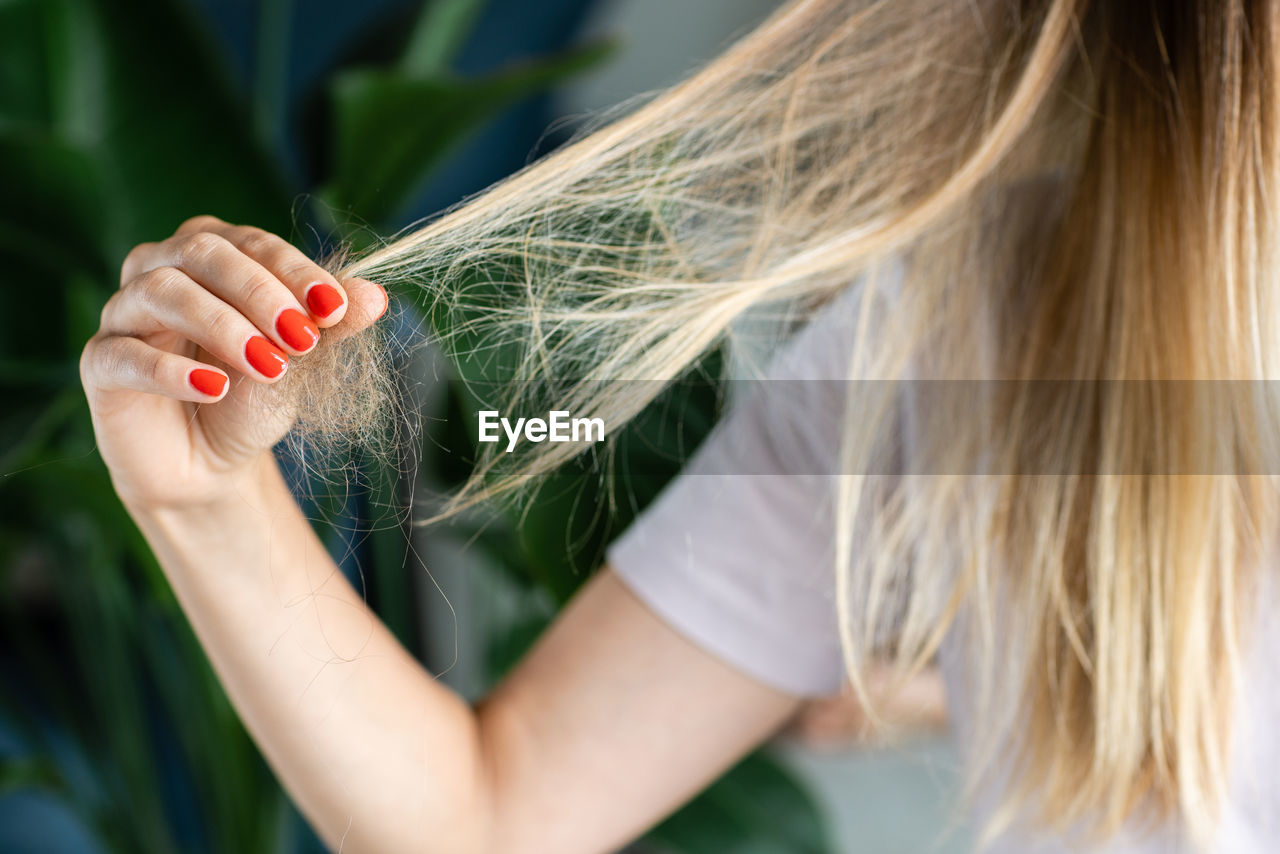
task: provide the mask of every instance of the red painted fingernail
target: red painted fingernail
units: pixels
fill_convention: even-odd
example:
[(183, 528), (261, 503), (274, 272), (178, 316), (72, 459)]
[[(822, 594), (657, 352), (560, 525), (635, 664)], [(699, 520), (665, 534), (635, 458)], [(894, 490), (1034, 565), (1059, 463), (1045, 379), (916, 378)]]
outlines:
[(327, 317), (343, 305), (343, 299), (340, 293), (332, 286), (322, 283), (317, 283), (310, 286), (305, 295), (307, 305), (312, 314), (320, 318)]
[(288, 356), (263, 336), (253, 336), (247, 342), (245, 348), (245, 358), (259, 373), (268, 378), (276, 378), (284, 372), (288, 365)]
[(275, 325), (280, 338), (293, 349), (302, 352), (309, 350), (319, 341), (319, 330), (315, 323), (301, 312), (295, 309), (286, 309), (277, 317)]
[(198, 368), (192, 370), (189, 374), (189, 382), (197, 390), (204, 394), (214, 397), (220, 396), (225, 389), (228, 381), (226, 376), (216, 371)]

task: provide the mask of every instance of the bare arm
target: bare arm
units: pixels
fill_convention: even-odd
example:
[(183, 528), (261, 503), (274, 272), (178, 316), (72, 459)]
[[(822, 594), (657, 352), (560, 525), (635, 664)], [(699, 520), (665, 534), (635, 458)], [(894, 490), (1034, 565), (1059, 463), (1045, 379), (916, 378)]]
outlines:
[(101, 328), (85, 347), (80, 369), (102, 455), (119, 494), (151, 545), (230, 697), (279, 777), (326, 841), (346, 852), (502, 852), (595, 852), (617, 847), (683, 801), (781, 724), (796, 706), (792, 698), (751, 680), (688, 642), (654, 615), (607, 570), (594, 577), (506, 682), (474, 710), (432, 678), (398, 643), (346, 582), (293, 500), (268, 449), (289, 428), (289, 413), (259, 409), (250, 384), (277, 382), (293, 359), (305, 357), (322, 335), (342, 335), (373, 323), (386, 304), (386, 294), (367, 280), (337, 281), (286, 242), (260, 231), (204, 217), (189, 221), (168, 241), (138, 246), (123, 265), (120, 290), (103, 310)]
[(143, 512), (136, 515), (232, 700), (279, 777), (326, 841), (346, 852), (588, 852), (614, 849), (682, 802), (786, 720), (796, 701), (741, 675), (672, 631), (607, 570), (593, 578), (511, 676), (474, 711), (422, 669), (371, 612), (337, 569), (290, 496), (273, 462), (264, 457), (256, 475), (243, 481), (235, 499), (194, 512)]

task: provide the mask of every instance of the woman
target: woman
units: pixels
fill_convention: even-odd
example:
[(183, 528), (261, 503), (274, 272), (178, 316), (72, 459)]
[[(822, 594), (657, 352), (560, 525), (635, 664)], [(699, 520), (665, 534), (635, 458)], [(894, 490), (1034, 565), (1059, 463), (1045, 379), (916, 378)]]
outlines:
[[(1277, 366), (1278, 6), (1266, 0), (897, 0), (792, 2), (693, 77), (430, 224), (330, 274), (275, 236), (202, 216), (130, 254), (81, 365), (101, 450), (119, 494), (151, 544), (237, 708), (278, 774), (328, 843), (353, 851), (601, 851), (621, 845), (682, 802), (791, 716), (802, 696), (836, 691), (846, 670), (860, 689), (870, 660), (889, 659), (904, 680), (936, 655), (942, 661), (984, 844), (997, 851), (1272, 851), (1280, 842), (1274, 651), (1276, 493), (1269, 476), (1276, 411), (1266, 382)], [(374, 281), (419, 289), (435, 310), (454, 313), (454, 348), (511, 353), (504, 410), (522, 416), (559, 408), (618, 427), (711, 347), (766, 324), (788, 342), (766, 375), (776, 380), (738, 406), (674, 485), (609, 551), (609, 567), (595, 575), (516, 670), (474, 709), (424, 674), (346, 584), (291, 498), (268, 450), (298, 418), (318, 438), (372, 435), (387, 379), (369, 328), (388, 300)], [(585, 450), (582, 446), (526, 443), (510, 455), (494, 449), (451, 508), (495, 496)]]

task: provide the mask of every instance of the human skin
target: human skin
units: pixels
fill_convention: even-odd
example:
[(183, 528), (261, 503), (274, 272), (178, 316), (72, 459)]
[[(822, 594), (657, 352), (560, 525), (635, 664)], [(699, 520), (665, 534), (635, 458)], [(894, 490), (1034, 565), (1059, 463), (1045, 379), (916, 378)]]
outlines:
[[(171, 239), (134, 248), (122, 266), (121, 287), (103, 310), (100, 328), (84, 348), (79, 367), (101, 453), (121, 500), (148, 541), (239, 714), (282, 782), (326, 843), (345, 852), (558, 852), (610, 851), (633, 837), (684, 801), (787, 721), (799, 700), (751, 679), (691, 643), (651, 612), (607, 568), (593, 576), (511, 674), (474, 708), (439, 683), (405, 651), (344, 579), (291, 495), (269, 449), (289, 430), (291, 414), (261, 409), (250, 397), (251, 383), (270, 383), (282, 359), (304, 359), (314, 336), (350, 334), (377, 320), (388, 300), (380, 286), (357, 278), (339, 282), (287, 242), (260, 230), (201, 216), (183, 224)], [(317, 284), (332, 288), (341, 303), (308, 305)]]

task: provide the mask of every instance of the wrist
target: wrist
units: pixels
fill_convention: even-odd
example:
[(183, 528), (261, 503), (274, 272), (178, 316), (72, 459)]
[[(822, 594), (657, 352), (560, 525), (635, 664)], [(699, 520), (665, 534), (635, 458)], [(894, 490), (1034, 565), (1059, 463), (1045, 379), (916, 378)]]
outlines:
[(220, 526), (229, 518), (247, 511), (267, 515), (279, 512), (282, 502), (293, 502), (273, 454), (268, 449), (242, 468), (227, 474), (220, 488), (212, 492), (180, 501), (157, 502), (131, 499), (122, 493), (121, 499), (127, 511), (144, 532), (150, 528), (179, 526), (188, 529)]
[(185, 608), (207, 608), (212, 601), (258, 602), (265, 593), (264, 583), (295, 594), (308, 590), (314, 580), (308, 574), (313, 566), (324, 568), (322, 561), (301, 559), (315, 537), (272, 456), (268, 453), (228, 486), (202, 501), (132, 507), (129, 511)]

